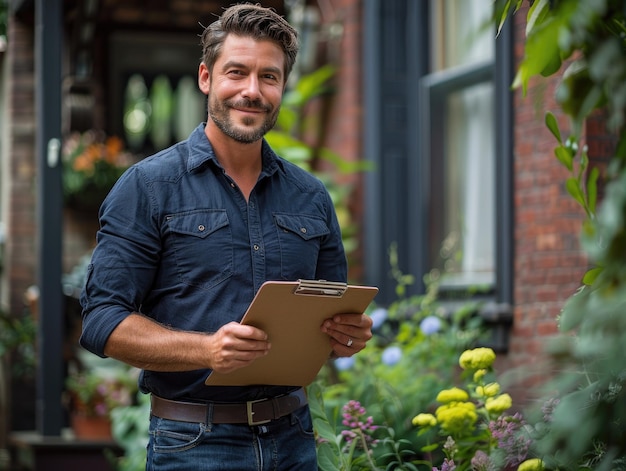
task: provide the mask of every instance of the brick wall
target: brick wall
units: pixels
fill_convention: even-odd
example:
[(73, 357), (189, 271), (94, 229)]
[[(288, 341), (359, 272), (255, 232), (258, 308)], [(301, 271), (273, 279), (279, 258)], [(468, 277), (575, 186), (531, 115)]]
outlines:
[[(508, 357), (503, 363), (503, 367), (514, 368), (509, 374), (521, 373), (516, 367), (523, 366), (523, 385), (513, 390), (517, 400), (528, 400), (534, 395), (529, 387), (540, 383), (548, 377), (550, 370), (545, 362), (547, 358), (545, 350), (550, 338), (558, 331), (557, 318), (564, 303), (577, 289), (588, 263), (580, 248), (578, 235), (585, 214), (564, 189), (568, 172), (557, 160), (553, 152), (556, 141), (544, 124), (545, 111), (550, 110), (555, 114), (563, 135), (568, 135), (569, 125), (555, 100), (555, 92), (558, 78), (531, 80), (526, 97), (517, 89), (514, 99), (514, 190), (515, 223), (514, 232), (514, 322)], [(515, 57), (518, 65), (523, 56), (526, 11), (520, 11), (515, 16)]]
[[(337, 86), (332, 98), (325, 123), (325, 144), (347, 161), (357, 161), (363, 159), (363, 129), (362, 54), (363, 0), (333, 0), (326, 3), (325, 14), (322, 18), (327, 28), (332, 23), (341, 28), (341, 34), (325, 44), (325, 61), (333, 64), (338, 67), (336, 79)], [(339, 181), (354, 185), (354, 189), (349, 206), (354, 221), (362, 226), (364, 216), (362, 204), (362, 189), (363, 175), (352, 175), (346, 176), (336, 175)], [(362, 279), (361, 250), (357, 249), (350, 260), (350, 278), (356, 280)]]
[(5, 251), (4, 276), (7, 281), (3, 284), (2, 303), (4, 308), (15, 314), (22, 313), (24, 306), (24, 294), (27, 288), (34, 283), (36, 254), (35, 205), (36, 164), (35, 155), (34, 46), (34, 34), (32, 28), (11, 18), (8, 25), (8, 48), (5, 59), (7, 94), (6, 92), (7, 117), (5, 121), (5, 134), (7, 142), (4, 147), (6, 153), (3, 157), (3, 216), (8, 230)]

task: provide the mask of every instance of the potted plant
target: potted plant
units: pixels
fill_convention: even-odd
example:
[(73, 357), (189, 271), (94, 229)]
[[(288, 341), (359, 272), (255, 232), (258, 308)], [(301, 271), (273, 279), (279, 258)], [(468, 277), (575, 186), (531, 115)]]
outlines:
[(137, 391), (137, 382), (138, 370), (127, 366), (122, 363), (112, 359), (102, 359), (98, 357), (93, 357), (80, 369), (69, 374), (66, 380), (66, 391), (72, 429), (77, 438), (94, 439), (111, 439), (111, 427), (110, 414), (115, 408), (131, 405), (135, 399)]
[(62, 151), (63, 173), (63, 189), (65, 201), (68, 206), (77, 209), (92, 209), (97, 208), (116, 181), (128, 167), (137, 161), (137, 157), (125, 149), (123, 141), (118, 136), (107, 136), (102, 130), (90, 130), (83, 133), (72, 133), (64, 140)]

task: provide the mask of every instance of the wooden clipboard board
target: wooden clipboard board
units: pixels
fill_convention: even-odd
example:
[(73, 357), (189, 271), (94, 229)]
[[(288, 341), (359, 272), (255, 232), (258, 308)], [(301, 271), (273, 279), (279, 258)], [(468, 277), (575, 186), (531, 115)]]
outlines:
[(323, 321), (336, 314), (345, 313), (363, 313), (378, 292), (376, 287), (349, 285), (343, 283), (307, 280), (301, 280), (294, 282), (267, 281), (262, 285), (240, 323), (255, 326), (267, 332), (272, 346), (268, 354), (256, 360), (250, 365), (226, 374), (212, 372), (204, 382), (209, 386), (275, 385), (306, 386), (313, 381), (328, 358), (331, 352), (329, 337), (320, 330)]

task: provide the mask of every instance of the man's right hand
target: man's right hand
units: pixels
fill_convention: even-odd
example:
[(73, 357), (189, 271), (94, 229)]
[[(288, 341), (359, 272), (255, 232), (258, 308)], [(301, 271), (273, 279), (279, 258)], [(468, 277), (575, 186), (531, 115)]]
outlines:
[(210, 368), (221, 373), (227, 373), (248, 365), (254, 360), (267, 354), (270, 348), (270, 344), (264, 331), (248, 325), (242, 325), (236, 322), (231, 322), (221, 327), (217, 332), (209, 334), (201, 332), (180, 331), (165, 326), (138, 313), (133, 313), (123, 320), (112, 332), (105, 347), (105, 354), (136, 367), (150, 371), (173, 372)]
[(249, 325), (242, 325), (236, 322), (231, 322), (221, 327), (216, 333), (209, 336), (211, 340), (209, 343), (209, 353), (211, 365), (213, 370), (220, 373), (227, 373), (248, 365), (257, 358), (264, 356), (269, 352), (271, 345), (267, 339), (267, 334), (262, 330)]

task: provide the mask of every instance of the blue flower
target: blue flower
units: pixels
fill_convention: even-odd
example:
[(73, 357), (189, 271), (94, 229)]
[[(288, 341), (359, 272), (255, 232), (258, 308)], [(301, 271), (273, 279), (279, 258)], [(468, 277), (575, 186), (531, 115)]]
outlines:
[(402, 356), (402, 349), (397, 346), (390, 346), (383, 351), (381, 358), (383, 363), (389, 366), (393, 366), (401, 360)]
[(388, 316), (388, 311), (384, 308), (377, 308), (369, 315), (373, 323), (372, 330), (376, 330), (384, 323)]
[(422, 320), (420, 324), (420, 328), (425, 335), (429, 335), (433, 334), (437, 332), (441, 329), (441, 320), (437, 317), (432, 315), (426, 317)]
[(340, 371), (344, 371), (349, 369), (353, 367), (355, 363), (355, 361), (354, 357), (341, 357), (334, 360), (335, 367)]

